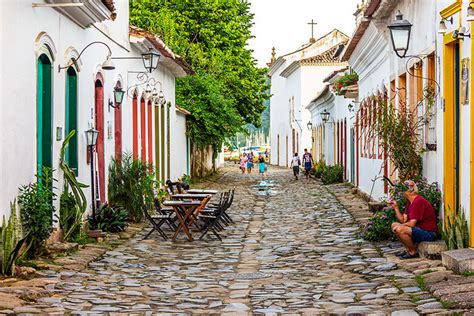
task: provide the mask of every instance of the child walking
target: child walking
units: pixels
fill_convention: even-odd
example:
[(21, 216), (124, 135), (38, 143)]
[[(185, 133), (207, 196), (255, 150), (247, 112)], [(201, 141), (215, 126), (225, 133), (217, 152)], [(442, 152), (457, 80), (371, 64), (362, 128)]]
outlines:
[(295, 153), (291, 163), (291, 166), (293, 170), (293, 175), (294, 173), (295, 180), (298, 180), (298, 176), (300, 171), (300, 167), (301, 163), (300, 159), (298, 155), (298, 153)]

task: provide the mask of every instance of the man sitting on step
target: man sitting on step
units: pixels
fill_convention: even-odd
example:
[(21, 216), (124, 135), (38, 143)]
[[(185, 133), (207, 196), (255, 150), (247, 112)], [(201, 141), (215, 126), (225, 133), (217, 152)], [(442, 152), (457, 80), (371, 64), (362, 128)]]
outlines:
[(436, 217), (433, 206), (425, 199), (421, 196), (417, 194), (418, 190), (416, 185), (412, 180), (404, 182), (405, 190), (403, 194), (408, 201), (408, 203), (403, 214), (400, 211), (396, 201), (392, 201), (387, 204), (391, 205), (394, 209), (398, 222), (393, 223), (391, 227), (393, 232), (394, 232), (406, 249), (406, 253), (400, 254), (401, 259), (406, 259), (418, 257), (417, 249), (415, 244), (425, 241), (434, 241), (437, 237), (437, 226)]

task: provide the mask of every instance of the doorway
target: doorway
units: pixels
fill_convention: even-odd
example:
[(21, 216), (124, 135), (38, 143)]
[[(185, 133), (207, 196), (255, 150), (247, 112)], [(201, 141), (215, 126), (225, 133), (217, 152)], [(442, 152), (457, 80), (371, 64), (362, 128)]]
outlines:
[(36, 132), (37, 138), (37, 174), (41, 176), (43, 167), (52, 167), (52, 131), (53, 127), (52, 122), (52, 67), (50, 59), (43, 53), (37, 60), (37, 128)]
[(455, 40), (450, 36), (445, 36), (444, 57), (444, 93), (445, 99), (444, 122), (444, 197), (445, 211), (454, 214), (459, 206), (459, 193), (460, 175), (459, 171), (460, 155), (460, 139), (459, 135), (460, 131), (460, 46), (459, 41)]
[(95, 125), (98, 132), (97, 145), (96, 143), (97, 162), (98, 170), (97, 168), (98, 178), (98, 189), (100, 201), (105, 201), (105, 176), (104, 141), (104, 93), (103, 78), (99, 73), (95, 82)]

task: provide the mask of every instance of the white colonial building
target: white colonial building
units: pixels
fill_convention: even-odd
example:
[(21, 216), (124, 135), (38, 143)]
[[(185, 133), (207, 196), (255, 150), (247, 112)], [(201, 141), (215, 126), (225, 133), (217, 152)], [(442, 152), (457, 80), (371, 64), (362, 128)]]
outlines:
[(324, 86), (323, 80), (329, 72), (339, 69), (347, 64), (338, 60), (339, 56), (348, 40), (347, 36), (338, 30), (334, 30), (317, 40), (312, 39), (296, 51), (282, 56), (273, 61), (269, 70), (271, 81), (270, 120), (270, 130), (271, 164), (282, 166), (288, 166), (295, 151), (301, 153), (304, 148), (311, 149), (311, 131), (307, 127), (311, 117), (306, 107), (310, 102)]
[[(107, 201), (107, 179), (109, 163), (113, 157), (117, 158), (124, 152), (132, 153), (135, 157), (155, 165), (157, 180), (176, 179), (184, 174), (189, 174), (189, 144), (186, 134), (186, 117), (189, 113), (175, 105), (175, 78), (185, 76), (192, 72), (188, 65), (153, 34), (129, 26), (129, 1), (93, 0), (66, 3), (58, 0), (40, 1), (17, 0), (0, 2), (0, 39), (2, 44), (0, 66), (0, 142), (1, 146), (0, 161), (0, 214), (8, 214), (10, 201), (14, 201), (20, 186), (35, 181), (35, 174), (44, 166), (55, 168), (54, 177), (60, 181), (55, 186), (62, 191), (62, 175), (58, 166), (60, 149), (65, 136), (72, 130), (78, 131), (70, 143), (66, 158), (69, 164), (76, 170), (79, 181), (87, 184), (91, 183), (90, 165), (84, 132), (94, 126), (99, 132), (95, 155), (96, 166), (96, 177), (99, 188), (98, 200)], [(150, 73), (145, 70), (142, 56), (151, 50), (161, 56), (157, 69)], [(114, 103), (114, 89), (125, 90), (125, 97), (120, 105)], [(91, 200), (91, 189), (85, 189), (86, 196)]]
[(355, 143), (354, 130), (355, 112), (353, 100), (347, 91), (344, 95), (334, 93), (334, 83), (340, 78), (349, 72), (346, 67), (329, 74), (323, 81), (326, 84), (323, 89), (306, 107), (311, 112), (312, 138), (312, 153), (316, 162), (324, 160), (326, 164), (331, 165), (339, 164), (343, 166), (344, 170), (344, 178), (355, 184), (356, 173), (355, 166)]
[[(358, 96), (355, 101), (355, 118), (353, 125), (356, 143), (355, 150), (355, 183), (363, 191), (377, 199), (388, 193), (387, 183), (383, 181), (383, 175), (396, 180), (397, 172), (377, 140), (370, 136), (370, 130), (374, 113), (378, 108), (377, 97), (392, 103), (399, 109), (406, 106), (411, 114), (420, 118), (426, 113), (426, 103), (423, 99), (424, 89), (436, 79), (437, 57), (435, 53), (436, 30), (433, 26), (436, 22), (436, 3), (428, 1), (396, 1), (372, 0), (359, 8), (356, 29), (342, 56), (342, 61), (348, 61), (351, 70), (359, 74), (358, 89)], [(427, 148), (423, 156), (423, 174), (430, 181), (441, 181), (437, 166), (439, 162), (436, 152), (437, 135), (436, 122), (441, 111), (437, 111), (426, 125), (420, 126), (418, 133), (420, 143)], [(397, 10), (403, 11), (403, 18), (413, 23), (408, 56), (419, 56), (419, 58), (398, 58), (393, 49), (388, 26), (394, 20)], [(441, 102), (436, 102), (435, 113)]]

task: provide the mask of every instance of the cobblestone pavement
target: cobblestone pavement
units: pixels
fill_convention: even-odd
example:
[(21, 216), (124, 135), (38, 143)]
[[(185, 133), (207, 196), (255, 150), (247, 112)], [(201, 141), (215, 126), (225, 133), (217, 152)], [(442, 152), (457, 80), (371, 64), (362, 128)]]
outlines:
[(378, 248), (358, 238), (358, 227), (351, 216), (324, 187), (311, 180), (293, 180), (289, 169), (270, 168), (265, 180), (274, 185), (270, 191), (260, 191), (255, 187), (260, 181), (258, 174), (242, 175), (235, 164), (224, 168), (224, 175), (207, 186), (222, 190), (236, 187), (236, 195), (230, 213), (236, 223), (224, 231), (222, 243), (210, 235), (203, 241), (186, 242), (183, 237), (179, 242), (163, 242), (157, 234), (145, 241), (140, 240), (146, 231), (106, 254), (102, 259), (91, 264), (89, 269), (79, 272), (62, 272), (58, 275), (51, 273), (53, 296), (42, 298), (14, 312), (83, 313), (87, 312), (134, 313), (158, 312), (171, 313), (287, 313), (321, 314), (332, 313), (366, 313), (385, 314), (395, 311), (394, 315), (410, 315), (416, 312), (442, 311), (441, 304), (417, 287), (414, 275), (387, 261)]

